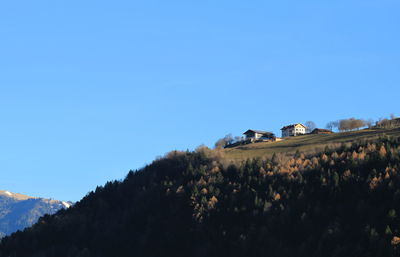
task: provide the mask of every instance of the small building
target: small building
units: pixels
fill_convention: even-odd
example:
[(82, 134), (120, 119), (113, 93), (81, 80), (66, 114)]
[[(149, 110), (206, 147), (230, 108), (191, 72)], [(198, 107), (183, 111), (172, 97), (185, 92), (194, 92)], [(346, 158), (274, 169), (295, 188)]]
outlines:
[(332, 134), (333, 132), (333, 131), (326, 129), (315, 128), (310, 134)]
[(243, 133), (245, 136), (247, 141), (249, 139), (253, 141), (258, 140), (274, 140), (275, 138), (275, 137), (274, 133), (265, 131), (257, 130), (252, 130), (250, 129)]
[(400, 118), (395, 118), (391, 119), (384, 119), (376, 122), (376, 127), (381, 128), (395, 128), (400, 127)]
[(285, 126), (282, 129), (281, 127), (282, 134), (282, 138), (286, 137), (302, 135), (306, 134), (306, 126), (300, 123), (296, 124), (293, 124)]

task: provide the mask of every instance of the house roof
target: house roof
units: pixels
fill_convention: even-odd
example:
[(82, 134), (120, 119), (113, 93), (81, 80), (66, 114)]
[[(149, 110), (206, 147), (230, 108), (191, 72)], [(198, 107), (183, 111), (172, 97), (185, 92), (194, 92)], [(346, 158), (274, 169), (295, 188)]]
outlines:
[(255, 133), (267, 135), (273, 135), (273, 133), (271, 132), (259, 130), (254, 130), (250, 129), (248, 130), (242, 134)]
[(296, 125), (300, 125), (304, 127), (305, 128), (307, 127), (305, 126), (304, 125), (300, 123), (295, 123), (297, 124), (293, 124), (282, 127), (281, 130), (286, 130), (286, 129), (295, 127)]
[(311, 133), (322, 132), (332, 133), (334, 132), (328, 129), (315, 128)]

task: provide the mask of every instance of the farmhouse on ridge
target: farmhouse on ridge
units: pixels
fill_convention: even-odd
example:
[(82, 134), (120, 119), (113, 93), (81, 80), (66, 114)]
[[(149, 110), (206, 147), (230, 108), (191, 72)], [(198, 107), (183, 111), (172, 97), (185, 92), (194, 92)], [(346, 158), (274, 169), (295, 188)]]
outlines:
[(282, 135), (282, 139), (283, 137), (296, 136), (306, 134), (306, 128), (303, 124), (299, 123), (295, 124), (293, 124), (285, 126), (282, 129), (281, 127)]
[(243, 133), (245, 136), (247, 141), (249, 139), (253, 141), (258, 140), (275, 140), (275, 135), (271, 132), (264, 131), (258, 130), (252, 130), (250, 129)]
[(326, 129), (315, 128), (310, 134), (332, 134), (333, 132), (333, 131)]

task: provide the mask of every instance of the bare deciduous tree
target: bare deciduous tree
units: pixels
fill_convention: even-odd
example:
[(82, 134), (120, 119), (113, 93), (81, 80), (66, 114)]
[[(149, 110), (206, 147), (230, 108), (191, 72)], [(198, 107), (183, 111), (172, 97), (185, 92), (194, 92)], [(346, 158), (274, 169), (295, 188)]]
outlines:
[(365, 126), (365, 121), (361, 119), (353, 119), (351, 120), (352, 130), (359, 129)]
[(309, 133), (316, 128), (316, 124), (312, 121), (309, 121), (305, 122), (305, 125), (308, 133)]
[(365, 126), (365, 121), (361, 119), (349, 118), (351, 119), (343, 119), (339, 121), (339, 130), (342, 131), (349, 131), (353, 130), (358, 129)]
[(377, 127), (382, 128), (395, 128), (400, 127), (400, 120), (396, 118), (389, 119), (383, 118), (385, 119), (380, 119), (376, 124)]
[(339, 131), (347, 131), (351, 130), (350, 121), (349, 119), (343, 119), (339, 121), (339, 128), (338, 126)]
[(237, 136), (234, 137), (234, 142), (238, 142), (243, 141), (243, 137)]
[(339, 122), (337, 121), (330, 121), (332, 122), (328, 122), (326, 125), (326, 128), (330, 130), (333, 130), (334, 128), (338, 128), (339, 124)]
[(369, 119), (365, 121), (365, 125), (369, 128), (372, 128), (373, 126), (374, 121), (371, 119)]
[(217, 141), (215, 144), (215, 148), (223, 148), (228, 145), (233, 143), (234, 140), (231, 134), (226, 135), (225, 137), (218, 140)]

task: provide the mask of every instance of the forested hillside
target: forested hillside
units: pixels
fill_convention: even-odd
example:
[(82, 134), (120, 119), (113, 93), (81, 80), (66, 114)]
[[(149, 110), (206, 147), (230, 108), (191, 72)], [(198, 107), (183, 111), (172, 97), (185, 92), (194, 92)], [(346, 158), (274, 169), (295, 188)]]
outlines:
[(52, 256), (56, 257), (147, 256), (195, 256), (269, 256), (274, 257), (319, 256), (400, 256), (400, 137), (383, 137), (378, 139), (347, 143), (310, 155), (297, 152), (291, 156), (275, 154), (270, 158), (250, 159), (234, 165), (219, 157), (217, 152), (204, 148), (199, 149), (195, 152), (173, 152), (136, 172), (131, 171), (122, 182), (110, 182), (90, 193), (73, 207), (41, 218), (37, 224), (23, 232), (18, 232), (2, 240), (0, 247), (0, 256), (27, 257)]

